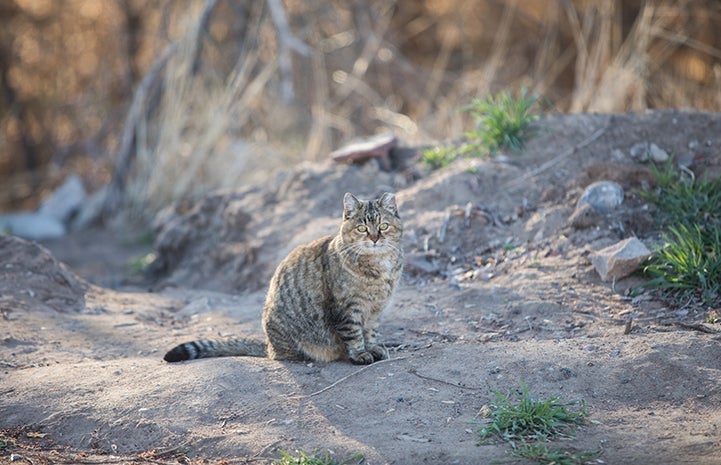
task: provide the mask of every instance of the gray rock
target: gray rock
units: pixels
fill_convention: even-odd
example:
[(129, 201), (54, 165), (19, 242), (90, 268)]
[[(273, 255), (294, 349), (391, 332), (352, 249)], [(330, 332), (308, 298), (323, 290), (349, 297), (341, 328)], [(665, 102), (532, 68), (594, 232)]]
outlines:
[(598, 273), (603, 281), (620, 279), (629, 275), (635, 271), (639, 266), (651, 256), (649, 249), (639, 240), (635, 238), (629, 238), (591, 254), (589, 258)]
[(84, 228), (88, 226), (100, 218), (108, 191), (108, 186), (105, 186), (86, 197), (77, 214), (72, 219), (70, 223), (70, 229), (74, 231)]
[(86, 194), (81, 180), (78, 176), (73, 174), (67, 177), (63, 184), (59, 187), (46, 199), (41, 204), (37, 212), (42, 215), (54, 218), (67, 225), (72, 218), (81, 208), (85, 200)]
[(647, 142), (640, 142), (635, 144), (630, 148), (629, 152), (631, 157), (635, 160), (642, 162), (648, 161), (649, 150), (650, 152), (649, 143)]
[(649, 152), (648, 154), (651, 160), (656, 163), (664, 163), (669, 160), (670, 156), (667, 152), (654, 143), (651, 143), (649, 147)]
[(583, 193), (578, 202), (576, 208), (577, 210), (587, 204), (596, 210), (602, 213), (608, 213), (615, 209), (623, 203), (624, 197), (624, 190), (618, 183), (610, 181), (598, 181), (588, 186)]
[(55, 239), (64, 236), (67, 232), (64, 224), (58, 219), (52, 216), (40, 213), (35, 213), (23, 212), (0, 215), (0, 233), (4, 233), (32, 240), (38, 240)]

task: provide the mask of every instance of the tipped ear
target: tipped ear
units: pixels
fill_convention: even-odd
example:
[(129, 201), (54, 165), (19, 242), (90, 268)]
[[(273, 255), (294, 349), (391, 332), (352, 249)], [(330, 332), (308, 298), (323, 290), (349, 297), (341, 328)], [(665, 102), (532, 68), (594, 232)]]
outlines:
[(385, 209), (397, 215), (397, 207), (395, 194), (391, 193), (385, 192), (378, 199), (378, 204)]
[(354, 195), (350, 193), (345, 193), (343, 201), (344, 205), (344, 216), (348, 216), (357, 210), (361, 206), (361, 202)]

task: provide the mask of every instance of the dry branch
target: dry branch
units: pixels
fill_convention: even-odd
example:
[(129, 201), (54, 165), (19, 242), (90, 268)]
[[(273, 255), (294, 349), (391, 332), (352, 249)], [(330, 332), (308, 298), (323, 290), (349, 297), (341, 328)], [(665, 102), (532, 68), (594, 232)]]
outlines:
[[(136, 152), (137, 130), (140, 119), (144, 117), (148, 109), (147, 103), (150, 99), (152, 89), (159, 81), (159, 77), (163, 72), (168, 62), (178, 49), (178, 42), (169, 45), (160, 57), (153, 64), (141, 81), (133, 96), (132, 102), (125, 119), (123, 132), (112, 179), (104, 199), (101, 215), (105, 217), (110, 217), (122, 207), (125, 193), (125, 182)], [(199, 21), (200, 25), (207, 23), (210, 14), (218, 0), (206, 0)]]

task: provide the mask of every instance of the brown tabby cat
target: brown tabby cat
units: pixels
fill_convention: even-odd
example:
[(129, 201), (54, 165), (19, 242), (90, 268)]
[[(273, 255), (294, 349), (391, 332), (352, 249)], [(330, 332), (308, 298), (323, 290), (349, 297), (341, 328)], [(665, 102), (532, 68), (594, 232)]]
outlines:
[(361, 201), (351, 194), (345, 193), (343, 217), (339, 232), (297, 247), (280, 263), (271, 281), (264, 307), (262, 321), (267, 343), (243, 339), (208, 340), (191, 342), (179, 345), (167, 353), (163, 359), (170, 362), (206, 357), (231, 356), (253, 356), (287, 360), (304, 360), (326, 362), (345, 358), (355, 364), (369, 364), (389, 357), (384, 347), (376, 343), (376, 330), (381, 312), (387, 305), (400, 278), (403, 259), (401, 245), (402, 227), (393, 193), (385, 193), (375, 200)]

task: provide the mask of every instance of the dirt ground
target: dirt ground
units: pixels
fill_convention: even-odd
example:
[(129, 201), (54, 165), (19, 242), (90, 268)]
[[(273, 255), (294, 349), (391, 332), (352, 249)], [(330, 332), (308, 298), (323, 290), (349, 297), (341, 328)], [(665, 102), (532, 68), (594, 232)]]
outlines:
[[(153, 250), (141, 233), (99, 227), (41, 245), (10, 237), (0, 237), (0, 462), (25, 463), (270, 463), (284, 451), (329, 452), (339, 460), (361, 453), (369, 464), (428, 464), (533, 463), (511, 456), (506, 442), (477, 445), (482, 408), (495, 400), (494, 391), (513, 393), (525, 385), (534, 396), (584, 400), (590, 417), (573, 438), (553, 442), (566, 449), (602, 451), (591, 463), (721, 464), (721, 327), (705, 322), (710, 306), (675, 304), (649, 292), (631, 293), (643, 280), (636, 276), (613, 282), (602, 282), (588, 260), (589, 253), (634, 235), (653, 248), (660, 242), (651, 211), (636, 191), (653, 180), (648, 163), (631, 159), (629, 149), (638, 142), (654, 142), (697, 175), (717, 175), (721, 168), (721, 115), (666, 110), (647, 114), (546, 116), (523, 153), (482, 160), (462, 160), (430, 173), (419, 163), (407, 163), (388, 174), (375, 165), (305, 165), (280, 175), (273, 184), (211, 195), (193, 205), (179, 206), (160, 216), (156, 229), (154, 276), (134, 274), (127, 263)], [(200, 337), (239, 335), (261, 337), (260, 315), (265, 285), (276, 264), (293, 246), (336, 229), (345, 190), (367, 197), (383, 190), (396, 190), (405, 227), (406, 271), (392, 306), (385, 313), (379, 337), (391, 350), (391, 359), (362, 368), (345, 363), (307, 364), (238, 357), (166, 364), (161, 355), (175, 344)], [(614, 180), (624, 186), (626, 197), (621, 209), (580, 228), (567, 224), (583, 188), (596, 180)]]

